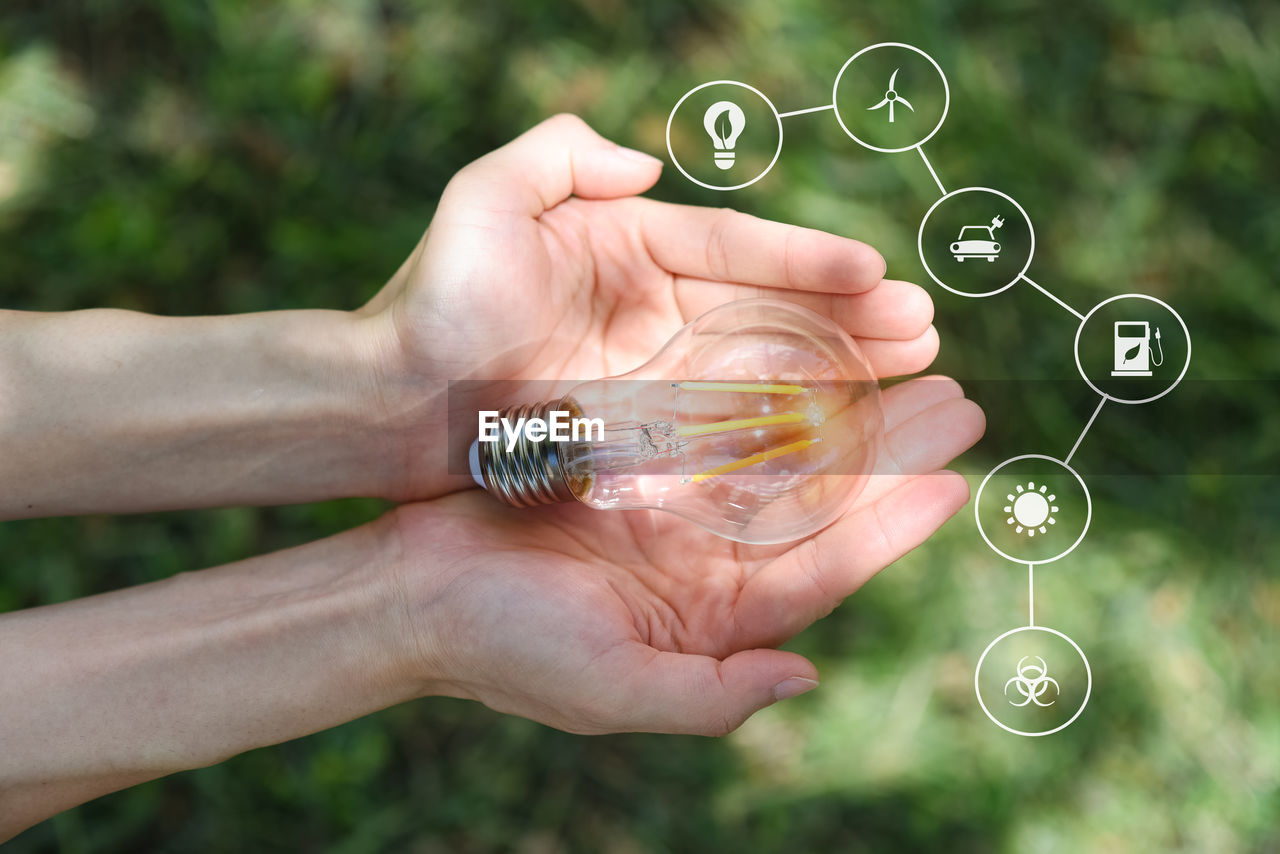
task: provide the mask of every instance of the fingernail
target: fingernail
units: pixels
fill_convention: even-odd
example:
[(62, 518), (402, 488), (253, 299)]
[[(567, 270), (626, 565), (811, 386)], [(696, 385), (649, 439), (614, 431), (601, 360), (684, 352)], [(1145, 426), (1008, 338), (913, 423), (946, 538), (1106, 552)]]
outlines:
[(654, 164), (663, 165), (660, 159), (641, 151), (621, 146), (617, 146), (617, 153), (621, 156), (634, 161), (647, 164)]
[(790, 677), (776, 685), (774, 691), (775, 701), (782, 701), (802, 694), (819, 687), (819, 681), (802, 677)]

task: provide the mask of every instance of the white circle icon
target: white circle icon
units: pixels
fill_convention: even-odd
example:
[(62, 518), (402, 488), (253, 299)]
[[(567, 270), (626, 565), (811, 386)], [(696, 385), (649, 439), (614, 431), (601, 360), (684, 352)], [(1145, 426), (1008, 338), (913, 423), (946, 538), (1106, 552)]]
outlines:
[[(780, 156), (783, 144), (783, 132), (782, 121), (774, 104), (759, 90), (744, 83), (728, 80), (718, 80), (699, 85), (682, 96), (670, 113), (666, 127), (666, 143), (672, 162), (687, 179), (706, 189), (726, 191), (741, 189), (757, 182), (773, 168)], [(737, 87), (752, 94), (766, 105), (776, 123), (777, 143), (771, 160), (760, 172), (747, 180), (729, 185), (714, 184), (697, 178), (677, 156), (672, 141), (672, 128), (680, 108), (697, 93), (715, 86)], [(712, 149), (710, 157), (717, 169), (727, 172), (733, 167), (737, 159), (736, 147), (747, 124), (743, 108), (734, 100), (730, 100), (727, 93), (722, 93), (722, 97), (697, 115), (699, 130), (707, 135)], [(735, 98), (743, 97), (735, 94)]]
[[(1058, 560), (1073, 551), (1083, 539), (1091, 522), (1092, 510), (1091, 496), (1082, 477), (1067, 463), (1045, 455), (1026, 454), (1004, 461), (991, 470), (982, 481), (974, 498), (974, 513), (978, 529), (984, 541), (995, 552), (1006, 559), (1016, 563), (1046, 564)], [(983, 497), (993, 477), (1007, 467), (1025, 460), (1034, 460), (1060, 467), (1072, 476), (1082, 492), (1085, 502), (1085, 513), (1079, 534), (1070, 545), (1053, 555), (1038, 555), (1032, 558), (1011, 554), (995, 544), (988, 530), (989, 525), (999, 524), (1029, 544), (1048, 533), (1051, 527), (1057, 525), (1058, 495), (1045, 483), (1030, 479), (1023, 482), (1021, 478), (999, 505), (984, 508)], [(993, 507), (1001, 512), (994, 517)], [(984, 520), (984, 509), (990, 517)]]
[[(985, 297), (1001, 293), (1016, 283), (1030, 268), (1035, 249), (1035, 233), (1030, 219), (1024, 208), (1014, 199), (1001, 191), (984, 187), (968, 187), (951, 191), (934, 202), (923, 218), (918, 230), (917, 245), (919, 256), (927, 273), (933, 281), (951, 293), (968, 297)], [(950, 278), (947, 269), (937, 269), (937, 257), (931, 266), (926, 248), (927, 240), (935, 256), (941, 254), (949, 263), (953, 261), (960, 265), (968, 258), (971, 266), (975, 263), (982, 269), (984, 260), (990, 263), (1007, 256), (1011, 248), (996, 241), (998, 231), (1004, 224), (1004, 219), (997, 215), (987, 223), (981, 222), (962, 226), (957, 234), (933, 235), (926, 239), (926, 230), (936, 211), (950, 201), (970, 193), (987, 193), (1002, 199), (1014, 208), (1025, 222), (1028, 243), (1024, 264), (1006, 281), (997, 283), (984, 290), (967, 290), (949, 283), (943, 277)]]
[[(1091, 695), (1092, 683), (1091, 667), (1082, 649), (1064, 633), (1048, 627), (1030, 625), (1016, 628), (1006, 632), (991, 642), (983, 652), (975, 669), (974, 681), (975, 693), (981, 709), (994, 724), (1012, 734), (1029, 737), (1045, 736), (1061, 731), (1075, 721), (1085, 709)], [(1025, 632), (1039, 632), (1061, 639), (1071, 646), (1082, 663), (1085, 676), (1085, 688), (1080, 703), (1067, 720), (1045, 730), (1024, 730), (1013, 727), (1000, 720), (984, 699), (981, 676), (984, 663), (994, 648), (1006, 639)], [(1010, 679), (1004, 683), (1005, 689), (1001, 694), (1007, 698), (1011, 692), (1014, 698), (1008, 702), (1011, 707), (1028, 707), (1032, 705), (1043, 708), (1051, 706), (1063, 690), (1055, 678), (1051, 676), (1049, 667), (1041, 656), (1023, 656)]]
[[(896, 153), (916, 149), (932, 138), (943, 125), (949, 108), (950, 94), (946, 77), (938, 63), (924, 51), (909, 44), (894, 42), (885, 42), (869, 46), (857, 52), (846, 61), (838, 73), (833, 87), (832, 102), (837, 121), (846, 134), (861, 146), (874, 151), (885, 153)], [(895, 147), (878, 146), (859, 137), (851, 126), (858, 124), (851, 119), (847, 121), (840, 111), (839, 98), (841, 79), (859, 59), (874, 51), (884, 49), (911, 51), (927, 60), (937, 73), (942, 85), (943, 99), (941, 114), (933, 128), (920, 138), (906, 145)], [(897, 70), (885, 78), (884, 96), (877, 102), (864, 108), (864, 112), (874, 112), (878, 117), (881, 113), (889, 122), (893, 122), (899, 110), (915, 112), (910, 102), (897, 87)]]
[[(1191, 341), (1188, 328), (1180, 315), (1169, 305), (1158, 298), (1147, 295), (1130, 293), (1111, 297), (1095, 306), (1084, 316), (1077, 329), (1074, 341), (1074, 358), (1078, 371), (1090, 388), (1109, 401), (1125, 404), (1149, 403), (1166, 395), (1182, 381), (1188, 371), (1191, 357)], [(1181, 368), (1176, 378), (1155, 394), (1139, 398), (1127, 397), (1105, 390), (1110, 378), (1149, 378), (1153, 376), (1153, 367), (1163, 366), (1165, 345), (1159, 326), (1155, 327), (1153, 339), (1152, 324), (1144, 318), (1141, 310), (1127, 311), (1121, 320), (1115, 320), (1098, 332), (1107, 338), (1103, 343), (1113, 346), (1114, 360), (1107, 362), (1110, 377), (1091, 377), (1085, 367), (1081, 355), (1082, 338), (1091, 322), (1105, 307), (1122, 300), (1142, 300), (1160, 307), (1169, 313), (1181, 328), (1185, 351)], [(1154, 362), (1158, 352), (1160, 363)]]

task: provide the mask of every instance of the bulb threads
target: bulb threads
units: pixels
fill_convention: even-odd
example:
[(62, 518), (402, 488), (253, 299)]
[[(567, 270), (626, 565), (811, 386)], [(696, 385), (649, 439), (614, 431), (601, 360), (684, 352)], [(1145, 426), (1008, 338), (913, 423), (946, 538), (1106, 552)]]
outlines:
[[(504, 503), (514, 507), (526, 507), (564, 502), (576, 499), (563, 468), (562, 443), (548, 441), (534, 441), (521, 434), (510, 452), (502, 442), (479, 442), (479, 470), (485, 489)], [(531, 404), (517, 404), (501, 410), (499, 416), (515, 423), (520, 419), (540, 418), (549, 420), (552, 410), (578, 410), (572, 402), (564, 400)]]

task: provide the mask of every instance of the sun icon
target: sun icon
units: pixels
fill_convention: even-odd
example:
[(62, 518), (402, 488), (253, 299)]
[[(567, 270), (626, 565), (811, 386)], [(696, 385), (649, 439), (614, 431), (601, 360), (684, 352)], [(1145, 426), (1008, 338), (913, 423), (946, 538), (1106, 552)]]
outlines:
[(1010, 514), (1006, 524), (1015, 526), (1015, 533), (1026, 533), (1028, 537), (1034, 537), (1036, 533), (1045, 534), (1048, 530), (1047, 526), (1056, 524), (1057, 519), (1051, 514), (1059, 512), (1059, 508), (1051, 503), (1056, 500), (1056, 495), (1050, 494), (1046, 485), (1042, 485), (1037, 488), (1035, 483), (1030, 481), (1024, 486), (1020, 484), (1016, 486), (1016, 494), (1009, 494), (1005, 497), (1011, 503), (1003, 508), (1003, 511)]

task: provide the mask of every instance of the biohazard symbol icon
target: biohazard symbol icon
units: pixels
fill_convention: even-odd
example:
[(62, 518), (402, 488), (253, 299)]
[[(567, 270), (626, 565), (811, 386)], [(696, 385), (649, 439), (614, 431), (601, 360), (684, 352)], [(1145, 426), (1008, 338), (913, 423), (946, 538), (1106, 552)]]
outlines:
[[(1006, 683), (1004, 691), (1007, 698), (1010, 686), (1014, 686), (1021, 697), (1021, 703), (1012, 698), (1009, 703), (1016, 707), (1022, 707), (1032, 703), (1043, 708), (1052, 705), (1059, 694), (1059, 685), (1055, 680), (1047, 675), (1047, 666), (1043, 658), (1036, 656), (1023, 656), (1017, 666), (1017, 674)], [(1051, 685), (1054, 692), (1054, 698), (1042, 703), (1041, 699), (1046, 694)], [(1039, 664), (1027, 661), (1033, 657)]]

